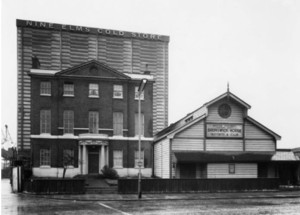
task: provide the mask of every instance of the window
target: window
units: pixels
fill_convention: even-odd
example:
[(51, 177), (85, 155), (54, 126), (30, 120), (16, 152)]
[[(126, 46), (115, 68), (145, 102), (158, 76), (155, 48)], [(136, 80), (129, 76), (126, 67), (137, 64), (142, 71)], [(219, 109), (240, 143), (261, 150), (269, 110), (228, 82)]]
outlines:
[(123, 113), (121, 112), (114, 112), (113, 115), (113, 127), (114, 135), (124, 136), (123, 135)]
[[(140, 87), (136, 86), (135, 89), (135, 100), (138, 100), (139, 96), (138, 89)], [(144, 91), (142, 91), (140, 97), (141, 100), (144, 100)]]
[(40, 132), (41, 134), (45, 133), (50, 134), (51, 132), (51, 111), (49, 110), (41, 110), (40, 113)]
[(229, 174), (235, 174), (235, 164), (229, 164)]
[(123, 151), (121, 150), (114, 150), (113, 153), (113, 164), (115, 168), (122, 168), (123, 166)]
[[(138, 120), (138, 115), (136, 112), (135, 117), (135, 135), (137, 136), (139, 135), (139, 131), (138, 129), (139, 125)], [(144, 136), (144, 114), (141, 114), (141, 135)]]
[(51, 82), (47, 81), (42, 81), (40, 84), (40, 95), (47, 96), (51, 96)]
[(95, 98), (99, 98), (99, 86), (98, 84), (90, 83), (89, 86), (89, 97)]
[(114, 85), (113, 92), (113, 98), (123, 98), (123, 89), (122, 85)]
[(74, 149), (64, 149), (63, 152), (63, 165), (67, 167), (70, 166), (74, 166)]
[(74, 84), (72, 83), (64, 83), (64, 94), (62, 95), (67, 96), (74, 96)]
[(66, 110), (65, 112), (64, 110), (63, 117), (64, 133), (69, 133), (73, 134), (74, 126), (74, 112), (71, 110)]
[(89, 133), (98, 133), (99, 117), (99, 116), (98, 112), (92, 111), (90, 111), (89, 114)]
[(51, 156), (50, 149), (40, 149), (40, 166), (50, 166), (51, 164)]
[[(139, 151), (135, 151), (135, 168), (136, 168), (140, 167), (138, 166), (139, 158)], [(144, 151), (141, 151), (141, 165), (142, 163), (141, 167), (144, 168)]]
[(185, 120), (186, 124), (187, 123), (193, 120), (193, 116), (191, 116), (186, 119)]

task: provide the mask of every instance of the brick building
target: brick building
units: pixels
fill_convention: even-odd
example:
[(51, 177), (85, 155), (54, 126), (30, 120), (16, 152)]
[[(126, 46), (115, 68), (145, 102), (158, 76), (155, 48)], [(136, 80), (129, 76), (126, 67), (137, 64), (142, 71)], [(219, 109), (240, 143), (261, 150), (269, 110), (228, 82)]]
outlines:
[(153, 134), (167, 126), (168, 94), (168, 36), (111, 30), (96, 28), (31, 21), (17, 20), (18, 36), (18, 149), (20, 155), (31, 157), (34, 176), (60, 176), (64, 165), (68, 164), (67, 178), (78, 174), (99, 173), (103, 166), (107, 165), (116, 169), (121, 176), (137, 174), (137, 145), (138, 141), (136, 124), (137, 104), (136, 91), (141, 79), (146, 78), (148, 82), (145, 89), (142, 102), (143, 135), (142, 140), (143, 175), (150, 176), (152, 172), (152, 148)]

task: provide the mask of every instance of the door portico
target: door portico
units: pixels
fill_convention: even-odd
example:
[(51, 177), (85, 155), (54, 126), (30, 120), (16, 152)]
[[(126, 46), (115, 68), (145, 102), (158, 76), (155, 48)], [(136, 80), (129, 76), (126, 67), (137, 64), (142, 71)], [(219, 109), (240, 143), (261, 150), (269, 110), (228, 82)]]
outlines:
[(108, 165), (108, 136), (104, 134), (81, 134), (79, 137), (79, 159), (80, 173), (83, 174), (97, 174), (101, 173), (101, 169), (106, 165)]

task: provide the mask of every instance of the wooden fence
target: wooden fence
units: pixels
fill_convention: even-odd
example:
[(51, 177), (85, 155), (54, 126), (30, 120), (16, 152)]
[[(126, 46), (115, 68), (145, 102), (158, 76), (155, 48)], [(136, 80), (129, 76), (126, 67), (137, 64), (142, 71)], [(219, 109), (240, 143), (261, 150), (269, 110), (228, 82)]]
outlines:
[[(275, 190), (279, 188), (279, 178), (258, 178), (252, 179), (253, 178), (249, 179), (142, 179), (141, 183), (142, 193), (170, 193), (193, 192), (208, 192), (231, 191), (238, 191), (271, 190)], [(138, 181), (137, 179), (118, 179), (118, 193), (123, 194), (137, 193)]]
[(72, 179), (53, 178), (49, 179), (49, 178), (40, 178), (36, 179), (32, 179), (25, 181), (24, 182), (24, 191), (29, 193), (42, 194), (83, 194), (85, 191), (85, 179), (76, 179), (70, 178)]

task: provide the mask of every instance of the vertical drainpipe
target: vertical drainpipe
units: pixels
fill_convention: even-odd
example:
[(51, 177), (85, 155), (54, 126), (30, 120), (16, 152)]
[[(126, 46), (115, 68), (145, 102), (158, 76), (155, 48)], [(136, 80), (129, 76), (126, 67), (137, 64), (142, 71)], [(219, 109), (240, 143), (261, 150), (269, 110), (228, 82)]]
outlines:
[[(54, 79), (56, 82), (56, 86), (57, 88), (56, 93), (57, 91), (56, 106), (57, 111), (56, 124), (56, 130), (58, 136), (59, 134), (59, 118), (60, 120), (59, 113), (59, 108), (60, 92), (60, 81), (59, 77), (57, 77)], [(62, 70), (62, 30), (60, 30), (60, 44), (59, 48), (60, 62), (60, 70)], [(56, 157), (57, 164), (57, 170), (59, 170), (59, 139), (56, 139), (55, 144), (56, 142), (56, 146), (57, 154), (56, 152), (57, 158)]]
[(169, 152), (170, 160), (169, 158), (170, 162), (170, 179), (172, 179), (172, 172), (173, 168), (172, 157), (172, 140), (170, 137), (169, 142)]

